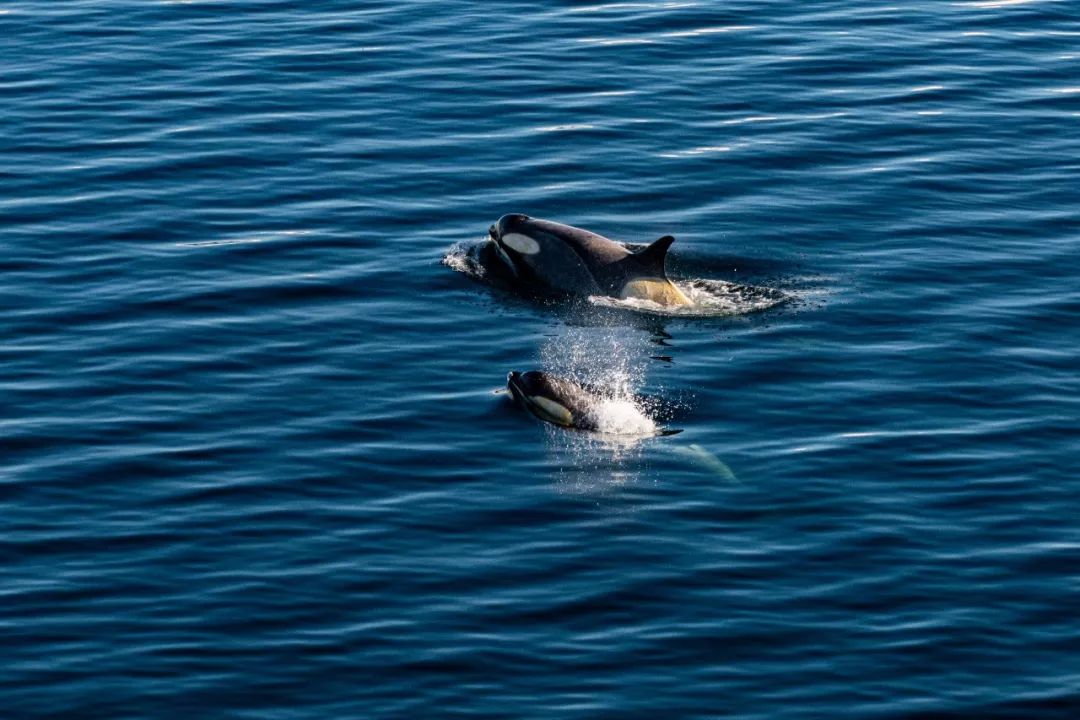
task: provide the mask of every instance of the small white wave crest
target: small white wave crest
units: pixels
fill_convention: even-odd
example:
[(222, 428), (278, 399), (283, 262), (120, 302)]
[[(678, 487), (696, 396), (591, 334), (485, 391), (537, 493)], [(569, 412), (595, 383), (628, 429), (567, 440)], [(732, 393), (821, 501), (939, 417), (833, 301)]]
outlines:
[(599, 328), (595, 327), (564, 327), (543, 346), (541, 353), (543, 366), (548, 372), (574, 381), (587, 390), (592, 398), (587, 410), (595, 434), (610, 437), (614, 442), (635, 440), (657, 435), (662, 432), (661, 424), (668, 413), (658, 398), (640, 395), (640, 391), (645, 385), (649, 362), (634, 332), (618, 326)]
[(482, 244), (463, 242), (457, 242), (449, 249), (442, 259), (442, 263), (452, 269), (475, 279), (482, 279), (488, 274), (483, 264), (478, 258), (477, 250)]

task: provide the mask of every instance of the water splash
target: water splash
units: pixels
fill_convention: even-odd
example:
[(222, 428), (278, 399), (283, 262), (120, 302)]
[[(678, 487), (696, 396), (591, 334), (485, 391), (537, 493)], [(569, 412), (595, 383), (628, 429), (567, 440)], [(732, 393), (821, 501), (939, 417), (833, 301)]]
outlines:
[(636, 402), (628, 398), (602, 398), (590, 407), (588, 412), (596, 426), (598, 432), (602, 434), (625, 435), (655, 435), (658, 431), (656, 423)]
[(646, 443), (661, 434), (661, 424), (668, 414), (663, 400), (640, 394), (646, 383), (649, 351), (640, 341), (640, 335), (627, 327), (613, 325), (605, 327), (565, 326), (541, 348), (541, 363), (546, 371), (571, 379), (585, 386), (598, 397), (588, 411), (598, 430), (591, 432), (574, 432), (551, 426), (546, 429), (547, 445), (559, 486), (567, 491), (592, 495), (607, 493), (638, 482), (646, 466), (644, 462)]
[(641, 344), (638, 335), (624, 327), (614, 325), (606, 327), (565, 327), (546, 342), (541, 351), (542, 365), (547, 372), (570, 379), (586, 388), (597, 397), (589, 409), (590, 418), (598, 429), (592, 435), (609, 444), (634, 445), (646, 438), (654, 437), (662, 432), (661, 423), (672, 416), (671, 409), (658, 397), (641, 394), (646, 383), (649, 364), (648, 349)]
[(482, 280), (488, 276), (486, 267), (480, 259), (479, 251), (487, 241), (486, 239), (477, 243), (461, 242), (456, 243), (447, 251), (442, 260), (442, 264), (473, 279)]

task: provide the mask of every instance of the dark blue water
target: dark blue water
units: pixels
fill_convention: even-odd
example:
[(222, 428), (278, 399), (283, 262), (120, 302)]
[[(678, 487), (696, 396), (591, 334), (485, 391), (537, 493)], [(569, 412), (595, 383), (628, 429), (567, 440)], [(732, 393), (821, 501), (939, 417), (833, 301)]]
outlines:
[[(1080, 717), (1080, 322), (1080, 13), (1075, 2), (625, 2), (6, 1), (0, 5), (0, 710), (3, 718), (716, 718)], [(673, 274), (785, 293), (787, 303), (700, 319), (528, 301), (449, 266), (507, 211), (551, 218), (635, 243), (674, 233)], [(615, 382), (657, 400), (657, 423), (684, 430), (674, 437), (597, 437), (541, 425), (498, 393), (509, 370), (544, 369)]]

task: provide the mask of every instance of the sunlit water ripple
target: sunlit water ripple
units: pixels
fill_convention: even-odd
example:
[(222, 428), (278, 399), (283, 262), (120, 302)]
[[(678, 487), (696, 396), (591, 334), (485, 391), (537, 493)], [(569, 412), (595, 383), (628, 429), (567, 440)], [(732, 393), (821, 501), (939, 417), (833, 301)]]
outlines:
[[(0, 8), (0, 267), (0, 387), (1, 697), (4, 717), (553, 718), (1080, 717), (1080, 505), (1077, 356), (1080, 274), (1080, 17), (1071, 1), (905, 3), (508, 2), (7, 0)], [(444, 264), (507, 211), (552, 218), (635, 244), (673, 233), (672, 275), (789, 299), (699, 318), (600, 306), (535, 303)], [(622, 441), (541, 425), (501, 394), (508, 370), (545, 369), (611, 383), (653, 399), (649, 414), (682, 434)]]

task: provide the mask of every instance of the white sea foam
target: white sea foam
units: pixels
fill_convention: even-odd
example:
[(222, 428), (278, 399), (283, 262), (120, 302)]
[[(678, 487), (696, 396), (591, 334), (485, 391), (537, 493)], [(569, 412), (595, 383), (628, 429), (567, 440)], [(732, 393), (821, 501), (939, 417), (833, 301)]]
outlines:
[(637, 395), (645, 383), (648, 360), (641, 352), (641, 344), (635, 341), (635, 330), (617, 326), (592, 328), (566, 327), (547, 341), (541, 351), (542, 362), (545, 370), (555, 375), (568, 378), (586, 387), (597, 398), (587, 410), (598, 434), (628, 438), (641, 438), (656, 435), (660, 430), (656, 416), (657, 409)]
[(486, 274), (486, 269), (476, 256), (475, 251), (483, 243), (475, 244), (460, 242), (452, 246), (444, 256), (442, 260), (443, 264), (458, 272), (465, 274), (476, 279), (483, 279)]
[(654, 420), (650, 417), (630, 398), (600, 398), (589, 409), (589, 413), (596, 426), (596, 431), (603, 434), (649, 436), (657, 434), (659, 430)]

